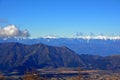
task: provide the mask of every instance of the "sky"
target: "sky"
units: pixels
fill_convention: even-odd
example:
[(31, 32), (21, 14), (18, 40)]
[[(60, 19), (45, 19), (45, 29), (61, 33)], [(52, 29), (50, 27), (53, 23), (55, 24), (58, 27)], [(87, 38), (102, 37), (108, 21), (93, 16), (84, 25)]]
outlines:
[(71, 37), (76, 33), (81, 32), (85, 34), (93, 33), (96, 34), (100, 34), (102, 33), (106, 35), (110, 35), (114, 33), (115, 34), (119, 35), (120, 33), (120, 0), (0, 0), (0, 26), (4, 27), (10, 24), (15, 25), (20, 29), (23, 30), (27, 29), (26, 30), (30, 32), (31, 37), (42, 37), (47, 35), (51, 35), (62, 36)]

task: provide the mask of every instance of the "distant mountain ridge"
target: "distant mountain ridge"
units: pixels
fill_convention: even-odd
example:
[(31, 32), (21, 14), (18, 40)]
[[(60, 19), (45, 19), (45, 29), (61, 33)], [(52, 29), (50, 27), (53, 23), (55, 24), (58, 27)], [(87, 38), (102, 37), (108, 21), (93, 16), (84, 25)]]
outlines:
[(100, 36), (97, 38), (86, 37), (84, 38), (85, 37), (81, 38), (54, 38), (56, 37), (52, 38), (53, 37), (45, 38), (38, 38), (34, 39), (26, 38), (0, 38), (0, 43), (9, 42), (17, 42), (25, 44), (29, 44), (29, 45), (33, 44), (37, 44), (41, 43), (53, 46), (65, 46), (69, 48), (79, 54), (89, 54), (96, 55), (107, 56), (116, 54), (120, 54), (120, 41), (119, 37), (109, 38), (103, 37), (105, 36), (101, 37)]

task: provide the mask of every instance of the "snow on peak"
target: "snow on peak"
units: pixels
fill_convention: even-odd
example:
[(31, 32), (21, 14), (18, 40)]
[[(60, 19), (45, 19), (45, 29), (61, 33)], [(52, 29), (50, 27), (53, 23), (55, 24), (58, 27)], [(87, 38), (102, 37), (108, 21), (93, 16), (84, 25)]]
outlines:
[(42, 38), (50, 38), (54, 39), (57, 38), (57, 37), (53, 35), (49, 35)]
[(119, 40), (120, 38), (120, 36), (104, 36), (98, 35), (100, 36), (79, 36), (75, 38), (78, 38), (90, 40), (91, 39), (95, 39), (108, 40), (106, 39), (115, 40)]

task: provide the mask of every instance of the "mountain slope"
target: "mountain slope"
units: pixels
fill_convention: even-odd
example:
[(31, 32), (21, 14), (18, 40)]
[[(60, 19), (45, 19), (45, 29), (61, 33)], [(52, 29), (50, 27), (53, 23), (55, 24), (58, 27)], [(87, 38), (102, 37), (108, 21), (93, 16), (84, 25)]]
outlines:
[(56, 47), (48, 46), (43, 44), (27, 45), (22, 44), (18, 43), (3, 43), (1, 44), (0, 45), (0, 70), (13, 70), (11, 69), (23, 70), (27, 68), (29, 69), (36, 68), (44, 68), (51, 67), (55, 68), (60, 67), (74, 67), (83, 66), (84, 64), (77, 54), (72, 51), (66, 47)]
[(95, 69), (108, 70), (120, 70), (120, 55), (115, 55), (103, 57), (102, 56), (94, 55), (82, 54), (81, 56), (80, 54), (80, 59), (83, 61), (86, 66), (86, 69)]
[(92, 69), (109, 70), (120, 70), (120, 62), (119, 64), (120, 59), (120, 55), (115, 55), (103, 57), (102, 56), (94, 55), (83, 54), (79, 55), (74, 52), (68, 48), (63, 46), (64, 47), (58, 47), (50, 46), (42, 44), (27, 45), (18, 43), (1, 43), (0, 46), (0, 71), (12, 71), (16, 70), (21, 72), (26, 70), (27, 69), (31, 69), (36, 68), (34, 69), (47, 68), (55, 68), (64, 67), (68, 68), (77, 67), (81, 67), (83, 69)]
[(120, 70), (120, 55), (111, 55), (113, 56), (108, 56), (104, 58), (108, 61), (109, 61), (109, 64), (107, 65), (107, 69), (114, 70), (118, 70), (116, 69)]

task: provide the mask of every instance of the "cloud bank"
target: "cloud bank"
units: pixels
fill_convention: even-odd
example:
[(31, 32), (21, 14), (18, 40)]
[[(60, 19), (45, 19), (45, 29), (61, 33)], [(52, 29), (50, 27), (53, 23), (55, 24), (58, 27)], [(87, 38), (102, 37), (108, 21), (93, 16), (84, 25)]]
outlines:
[(17, 27), (14, 25), (8, 25), (8, 26), (1, 28), (0, 29), (0, 37), (29, 37), (30, 35), (28, 31), (29, 30), (21, 30)]

